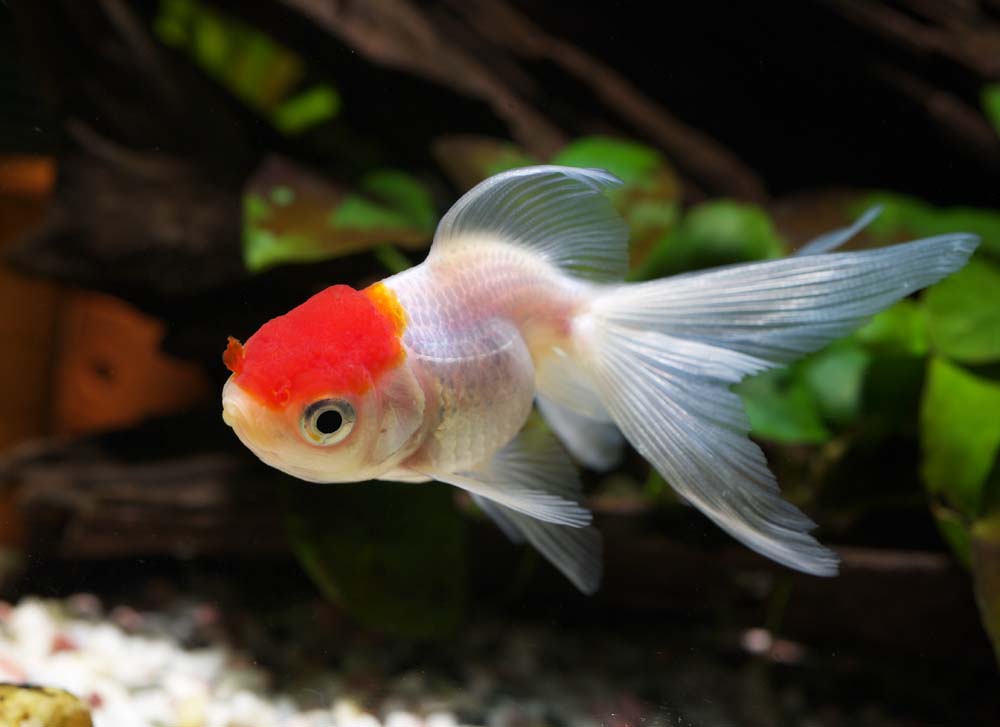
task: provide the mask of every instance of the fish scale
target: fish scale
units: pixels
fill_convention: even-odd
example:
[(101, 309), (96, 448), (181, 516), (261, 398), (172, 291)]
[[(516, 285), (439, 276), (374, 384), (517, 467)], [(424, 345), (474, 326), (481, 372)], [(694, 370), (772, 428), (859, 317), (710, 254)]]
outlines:
[[(426, 388), (439, 403), (427, 442), (405, 465), (415, 468), (462, 469), (481, 464), (517, 434), (530, 412), (535, 392), (533, 353), (527, 345), (528, 329), (555, 329), (568, 308), (583, 301), (573, 295), (568, 285), (563, 293), (556, 273), (504, 255), (497, 259), (488, 254), (443, 265), (414, 268), (383, 281), (396, 294), (410, 321), (403, 337), (404, 346)], [(543, 289), (549, 292), (544, 300), (536, 294)], [(528, 307), (521, 301), (536, 300)]]

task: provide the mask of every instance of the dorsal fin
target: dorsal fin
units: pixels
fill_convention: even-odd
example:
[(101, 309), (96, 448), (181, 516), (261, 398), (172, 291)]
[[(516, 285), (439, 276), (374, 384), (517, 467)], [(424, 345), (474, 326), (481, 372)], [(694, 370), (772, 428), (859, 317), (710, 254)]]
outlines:
[(880, 215), (883, 210), (883, 206), (879, 204), (869, 208), (853, 223), (849, 226), (831, 231), (823, 234), (806, 243), (795, 252), (793, 256), (800, 256), (827, 253), (839, 247), (858, 234)]
[(606, 189), (620, 185), (621, 181), (606, 171), (549, 165), (522, 168), (498, 174), (485, 180), (461, 197), (442, 219), (438, 227), (429, 258), (438, 257), (466, 246), (492, 242), (505, 243), (537, 252), (547, 261), (572, 275), (593, 280), (621, 280), (627, 271), (628, 257), (628, 229), (604, 193)]

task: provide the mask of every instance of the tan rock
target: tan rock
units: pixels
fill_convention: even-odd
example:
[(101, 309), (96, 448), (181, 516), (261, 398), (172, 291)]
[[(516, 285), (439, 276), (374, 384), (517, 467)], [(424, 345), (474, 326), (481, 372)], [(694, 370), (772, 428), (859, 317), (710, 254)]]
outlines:
[(89, 711), (79, 699), (67, 692), (51, 688), (5, 684), (0, 684), (0, 725), (7, 727), (93, 727)]

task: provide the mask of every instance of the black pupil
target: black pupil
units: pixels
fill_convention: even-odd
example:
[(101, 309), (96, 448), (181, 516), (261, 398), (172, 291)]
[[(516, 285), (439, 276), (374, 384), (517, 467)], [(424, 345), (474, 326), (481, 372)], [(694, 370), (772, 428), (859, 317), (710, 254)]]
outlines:
[(343, 422), (343, 418), (340, 412), (334, 409), (328, 409), (319, 414), (315, 423), (316, 428), (320, 434), (327, 435), (337, 432), (341, 427)]

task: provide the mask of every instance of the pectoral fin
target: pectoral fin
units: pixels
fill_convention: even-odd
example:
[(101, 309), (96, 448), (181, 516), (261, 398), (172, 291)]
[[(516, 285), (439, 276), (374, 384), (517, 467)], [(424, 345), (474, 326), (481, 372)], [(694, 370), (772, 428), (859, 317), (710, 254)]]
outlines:
[(450, 473), (440, 472), (424, 472), (430, 477), (455, 486), (526, 516), (551, 523), (580, 528), (591, 522), (591, 513), (579, 503), (580, 487), (578, 473), (562, 448), (548, 432), (532, 431), (529, 435), (523, 432), (497, 453), (488, 463), (477, 469)]

